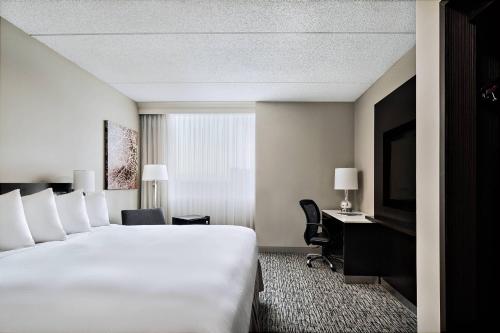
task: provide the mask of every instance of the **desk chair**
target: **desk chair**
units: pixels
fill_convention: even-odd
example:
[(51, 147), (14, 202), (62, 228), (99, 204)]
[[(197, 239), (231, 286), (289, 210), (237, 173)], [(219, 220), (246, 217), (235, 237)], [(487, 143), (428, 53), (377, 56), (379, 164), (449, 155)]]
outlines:
[[(306, 228), (304, 234), (304, 238), (307, 245), (325, 246), (329, 245), (332, 239), (327, 228), (321, 223), (321, 213), (318, 207), (314, 201), (309, 199), (305, 199), (298, 202), (304, 211), (306, 218)], [(330, 260), (324, 254), (307, 254), (307, 266), (312, 268), (312, 262), (319, 259), (323, 260), (324, 262), (328, 264), (331, 270), (336, 271)], [(317, 232), (319, 228), (321, 228), (321, 232)]]

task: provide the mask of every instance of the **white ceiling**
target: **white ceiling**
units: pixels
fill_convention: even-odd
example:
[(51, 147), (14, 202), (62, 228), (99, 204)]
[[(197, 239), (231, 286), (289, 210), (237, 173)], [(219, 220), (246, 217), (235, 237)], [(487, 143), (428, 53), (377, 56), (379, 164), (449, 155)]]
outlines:
[(397, 60), (415, 45), (415, 1), (333, 1), (207, 0), (203, 1), (78, 0), (57, 1), (51, 0), (0, 0), (0, 15), (29, 34), (136, 101), (354, 101)]

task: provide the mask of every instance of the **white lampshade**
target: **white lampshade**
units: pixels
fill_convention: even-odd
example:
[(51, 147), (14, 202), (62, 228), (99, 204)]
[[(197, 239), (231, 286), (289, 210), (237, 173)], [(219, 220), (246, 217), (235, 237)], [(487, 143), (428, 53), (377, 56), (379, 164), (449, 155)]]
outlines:
[(335, 168), (335, 190), (358, 190), (358, 177), (356, 168)]
[(93, 170), (74, 170), (73, 173), (73, 189), (76, 190), (82, 190), (87, 193), (91, 192), (95, 192), (95, 174)]
[(155, 181), (168, 180), (167, 170), (166, 165), (160, 164), (146, 164), (143, 169), (142, 178), (143, 181)]

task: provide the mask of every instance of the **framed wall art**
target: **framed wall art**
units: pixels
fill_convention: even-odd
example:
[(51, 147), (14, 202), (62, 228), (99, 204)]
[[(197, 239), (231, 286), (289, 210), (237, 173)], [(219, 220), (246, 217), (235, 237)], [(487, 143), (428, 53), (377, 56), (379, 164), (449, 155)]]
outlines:
[(105, 129), (105, 190), (118, 190), (139, 189), (139, 164), (138, 131), (134, 130), (106, 120), (104, 125)]

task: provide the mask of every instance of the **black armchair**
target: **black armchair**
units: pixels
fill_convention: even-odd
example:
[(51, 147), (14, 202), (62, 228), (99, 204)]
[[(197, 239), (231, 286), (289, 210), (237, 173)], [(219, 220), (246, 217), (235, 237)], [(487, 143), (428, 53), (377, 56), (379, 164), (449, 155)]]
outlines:
[[(299, 202), (306, 216), (306, 228), (304, 234), (304, 239), (307, 245), (327, 246), (332, 242), (332, 238), (326, 227), (320, 223), (321, 219), (321, 213), (318, 207), (314, 201), (309, 199), (304, 199)], [(334, 272), (336, 270), (330, 260), (324, 254), (307, 254), (307, 266), (312, 268), (312, 262), (316, 260), (320, 259), (327, 263)], [(318, 231), (320, 227), (322, 231)]]
[(165, 224), (165, 220), (163, 212), (161, 208), (149, 209), (125, 210), (121, 210), (122, 222), (123, 225), (160, 225)]

